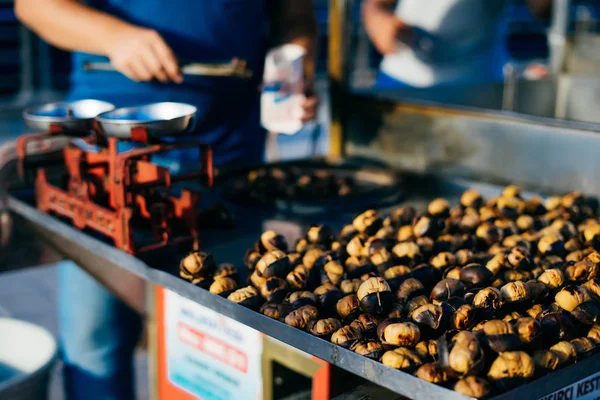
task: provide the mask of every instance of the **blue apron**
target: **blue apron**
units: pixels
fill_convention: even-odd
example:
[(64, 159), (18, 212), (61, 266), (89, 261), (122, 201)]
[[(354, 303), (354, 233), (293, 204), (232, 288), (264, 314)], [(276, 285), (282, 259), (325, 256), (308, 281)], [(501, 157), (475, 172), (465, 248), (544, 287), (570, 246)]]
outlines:
[[(89, 5), (134, 24), (157, 30), (179, 58), (191, 62), (224, 62), (236, 57), (246, 60), (250, 69), (254, 72), (253, 78), (249, 80), (221, 77), (184, 77), (183, 84), (142, 83), (134, 82), (118, 72), (86, 72), (81, 66), (86, 62), (107, 62), (108, 58), (82, 53), (74, 53), (69, 100), (93, 98), (110, 102), (118, 106), (129, 106), (164, 101), (174, 101), (190, 103), (198, 108), (197, 135), (193, 138), (213, 145), (215, 165), (256, 163), (262, 161), (264, 149), (265, 133), (259, 123), (259, 86), (263, 68), (267, 34), (267, 6), (264, 0), (90, 0)], [(183, 169), (193, 161), (193, 155), (184, 152), (171, 156), (169, 163), (173, 170)]]

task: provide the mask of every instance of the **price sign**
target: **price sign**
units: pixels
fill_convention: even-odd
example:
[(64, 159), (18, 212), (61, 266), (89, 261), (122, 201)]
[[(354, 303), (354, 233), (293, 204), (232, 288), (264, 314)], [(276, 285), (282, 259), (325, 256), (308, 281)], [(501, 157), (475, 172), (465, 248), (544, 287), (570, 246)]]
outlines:
[(196, 397), (205, 400), (262, 399), (262, 380), (261, 371), (262, 337), (260, 333), (238, 322), (169, 291), (165, 291), (166, 347), (167, 374), (170, 383)]
[(596, 373), (562, 389), (541, 398), (538, 400), (600, 400), (600, 373)]

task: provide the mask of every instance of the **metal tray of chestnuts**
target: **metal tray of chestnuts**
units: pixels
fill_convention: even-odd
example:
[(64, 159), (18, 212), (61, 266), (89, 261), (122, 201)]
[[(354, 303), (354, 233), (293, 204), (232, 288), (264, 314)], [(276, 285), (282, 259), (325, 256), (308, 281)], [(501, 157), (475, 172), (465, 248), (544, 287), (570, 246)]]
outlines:
[(345, 160), (341, 163), (334, 163), (318, 159), (275, 163), (247, 168), (238, 168), (220, 172), (217, 184), (223, 198), (229, 202), (244, 207), (271, 209), (291, 214), (304, 216), (327, 213), (333, 211), (340, 212), (386, 206), (392, 204), (398, 204), (403, 194), (400, 176), (393, 171), (375, 164), (366, 166), (364, 162), (356, 163), (351, 160)]
[[(451, 192), (442, 191), (428, 198), (424, 212), (405, 205), (386, 214), (373, 210), (366, 211), (344, 225), (339, 233), (324, 225), (312, 225), (295, 244), (273, 231), (263, 232), (248, 251), (242, 267), (214, 262), (229, 253), (191, 252), (180, 260), (178, 277), (171, 271), (157, 269), (55, 220), (13, 197), (8, 206), (64, 251), (100, 257), (110, 266), (123, 268), (275, 338), (414, 400), (485, 398), (502, 399), (575, 399), (598, 393), (600, 355), (596, 354), (600, 340), (599, 310), (600, 280), (596, 277), (600, 263), (600, 226), (597, 200), (577, 193), (544, 199), (525, 196), (517, 188), (470, 190), (456, 197), (457, 183)], [(441, 194), (457, 204), (454, 208), (444, 199), (430, 200)], [(241, 231), (225, 247), (245, 236)], [(479, 192), (495, 196), (486, 201)]]

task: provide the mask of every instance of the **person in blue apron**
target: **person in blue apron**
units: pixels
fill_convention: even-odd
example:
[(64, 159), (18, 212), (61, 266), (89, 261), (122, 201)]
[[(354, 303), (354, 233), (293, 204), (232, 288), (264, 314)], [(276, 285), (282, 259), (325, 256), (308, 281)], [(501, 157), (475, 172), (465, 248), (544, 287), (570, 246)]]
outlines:
[[(384, 56), (375, 84), (375, 89), (402, 89), (435, 88), (460, 85), (481, 84), (503, 80), (503, 67), (508, 60), (508, 54), (505, 47), (506, 29), (506, 22), (503, 16), (505, 0), (365, 0), (362, 9), (362, 18), (368, 35), (376, 48)], [(529, 9), (537, 16), (542, 17), (548, 16), (552, 0), (528, 0)]]
[[(197, 139), (213, 145), (215, 166), (262, 163), (266, 136), (259, 124), (259, 90), (266, 49), (270, 44), (297, 43), (307, 48), (308, 60), (312, 60), (316, 30), (312, 0), (91, 0), (84, 4), (75, 0), (16, 0), (15, 5), (16, 16), (26, 25), (53, 45), (74, 52), (69, 100), (93, 98), (110, 102), (119, 107), (166, 101), (191, 103), (198, 108)], [(68, 399), (130, 399), (134, 398), (132, 356), (140, 335), (142, 322), (139, 316), (76, 265), (67, 263), (59, 268), (59, 322), (64, 365), (65, 390)], [(247, 61), (247, 66), (254, 73), (252, 79), (181, 76), (179, 60), (193, 62), (225, 62), (235, 57)], [(83, 69), (85, 62), (111, 62), (118, 72), (90, 72)], [(190, 163), (189, 154), (180, 153), (169, 165), (176, 170)], [(316, 100), (308, 96), (304, 109), (304, 119), (311, 119), (315, 114)], [(307, 73), (311, 72), (311, 65), (307, 65)]]

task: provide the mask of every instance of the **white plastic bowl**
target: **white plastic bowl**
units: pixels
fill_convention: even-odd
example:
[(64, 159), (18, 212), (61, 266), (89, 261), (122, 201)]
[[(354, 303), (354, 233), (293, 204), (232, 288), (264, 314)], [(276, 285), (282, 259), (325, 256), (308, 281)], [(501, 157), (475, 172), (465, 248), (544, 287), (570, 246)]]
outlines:
[(7, 400), (40, 400), (48, 398), (48, 384), (51, 371), (57, 357), (57, 345), (56, 341), (50, 332), (34, 324), (14, 319), (0, 318), (0, 399)]

